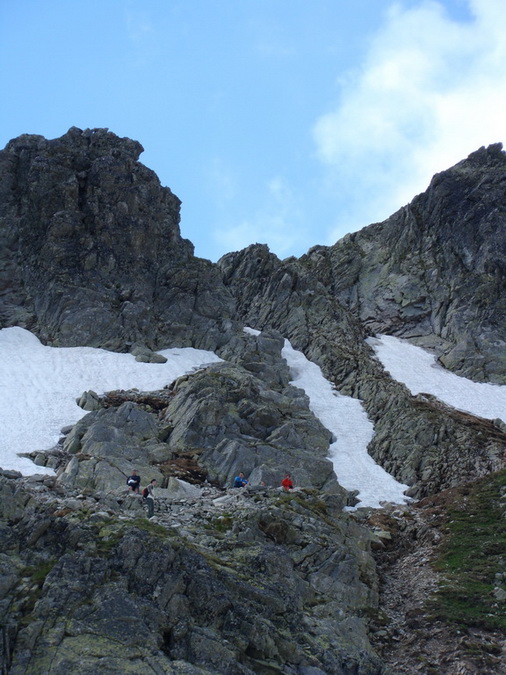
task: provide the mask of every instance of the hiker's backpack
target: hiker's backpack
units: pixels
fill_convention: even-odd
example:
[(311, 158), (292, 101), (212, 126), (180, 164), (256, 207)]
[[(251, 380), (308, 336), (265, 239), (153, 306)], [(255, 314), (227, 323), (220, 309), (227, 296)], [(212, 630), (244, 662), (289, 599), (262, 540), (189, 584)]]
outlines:
[(149, 493), (148, 487), (146, 487), (143, 489), (142, 496), (145, 500), (148, 497)]

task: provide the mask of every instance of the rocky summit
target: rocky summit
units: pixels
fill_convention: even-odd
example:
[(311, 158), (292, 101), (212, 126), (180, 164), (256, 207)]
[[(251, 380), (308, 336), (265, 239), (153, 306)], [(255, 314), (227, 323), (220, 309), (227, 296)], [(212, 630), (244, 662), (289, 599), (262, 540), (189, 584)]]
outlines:
[[(178, 198), (139, 160), (142, 145), (102, 129), (72, 129), (56, 140), (28, 134), (10, 141), (0, 156), (0, 328), (23, 327), (52, 347), (89, 346), (130, 353), (146, 364), (165, 360), (157, 351), (174, 346), (213, 350), (222, 360), (183, 376), (159, 391), (83, 392), (77, 403), (87, 412), (77, 424), (66, 426), (54, 448), (25, 448), (34, 463), (34, 475), (24, 476), (7, 468), (0, 469), (0, 629), (0, 672), (4, 675), (162, 675), (499, 675), (506, 672), (506, 575), (506, 423), (455, 409), (428, 394), (413, 395), (384, 369), (366, 339), (379, 333), (397, 336), (430, 350), (446, 369), (475, 381), (506, 385), (506, 156), (499, 143), (476, 151), (454, 167), (435, 176), (426, 191), (382, 223), (373, 224), (328, 247), (314, 246), (304, 257), (280, 260), (260, 243), (225, 256), (216, 264), (193, 256), (193, 244), (181, 237)], [(282, 352), (285, 338), (320, 368), (338, 393), (360, 399), (376, 431), (367, 449), (374, 460), (408, 488), (409, 504), (365, 508), (340, 485), (328, 453), (334, 438), (310, 410), (307, 394), (290, 384), (290, 373)], [(157, 481), (154, 516), (147, 519), (146, 500), (124, 484), (134, 468)], [(280, 491), (279, 480), (288, 467), (298, 477), (295, 490)], [(240, 470), (251, 480), (246, 488), (230, 487)], [(37, 474), (36, 464), (55, 473)]]

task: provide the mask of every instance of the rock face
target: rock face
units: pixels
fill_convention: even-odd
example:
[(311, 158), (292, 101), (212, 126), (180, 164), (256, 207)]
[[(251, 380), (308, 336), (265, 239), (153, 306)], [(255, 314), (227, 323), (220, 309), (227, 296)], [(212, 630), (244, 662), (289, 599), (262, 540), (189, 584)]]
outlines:
[[(0, 156), (0, 327), (20, 325), (54, 346), (90, 345), (134, 354), (137, 360), (153, 364), (163, 359), (155, 350), (176, 345), (215, 350), (223, 360), (187, 375), (161, 391), (84, 392), (77, 401), (89, 413), (64, 433), (56, 447), (33, 455), (35, 462), (55, 469), (56, 476), (25, 477), (0, 469), (0, 528), (3, 544), (0, 560), (0, 671), (6, 675), (125, 673), (237, 675), (391, 675), (370, 644), (368, 631), (377, 631), (376, 643), (382, 645), (377, 573), (371, 550), (382, 550), (392, 539), (384, 512), (377, 516), (380, 532), (371, 533), (367, 513), (353, 516), (343, 510), (357, 501), (339, 485), (328, 456), (331, 435), (311, 413), (305, 393), (291, 386), (289, 369), (281, 354), (285, 337), (319, 367), (341, 393), (361, 399), (376, 431), (368, 451), (385, 469), (410, 486), (410, 496), (427, 496), (505, 467), (506, 427), (448, 407), (427, 394), (413, 395), (385, 372), (365, 339), (377, 331), (398, 335), (435, 350), (446, 367), (479, 380), (505, 382), (505, 156), (499, 145), (480, 150), (434, 179), (426, 192), (386, 221), (348, 236), (332, 247), (315, 247), (300, 259), (280, 260), (260, 244), (226, 256), (217, 265), (194, 257), (192, 244), (179, 236), (179, 201), (138, 159), (142, 146), (102, 129), (73, 129), (57, 140), (25, 135), (10, 142)], [(125, 481), (135, 467), (145, 482), (158, 479), (156, 518), (148, 522), (141, 496), (127, 492)], [(294, 473), (297, 489), (286, 494), (277, 487), (285, 471)], [(247, 474), (252, 485), (243, 491), (228, 487), (239, 470)], [(243, 331), (245, 325), (261, 331), (258, 336)]]
[(265, 332), (259, 336), (242, 335), (229, 345), (228, 352), (232, 360), (214, 364), (194, 374), (181, 377), (166, 391), (154, 392), (148, 397), (124, 393), (114, 406), (115, 396), (111, 394), (95, 401), (98, 408), (81, 419), (66, 436), (62, 444), (62, 451), (70, 458), (57, 482), (65, 487), (109, 491), (124, 483), (135, 467), (143, 477), (155, 478), (163, 486), (165, 473), (172, 461), (185, 461), (197, 466), (213, 484), (232, 485), (234, 477), (242, 470), (253, 484), (277, 487), (287, 470), (295, 474), (297, 484), (342, 496), (346, 503), (345, 491), (339, 486), (328, 454), (331, 435), (308, 408), (305, 392), (288, 385), (288, 369), (281, 355), (283, 340), (278, 334)]
[(167, 442), (174, 452), (192, 452), (194, 447), (199, 463), (207, 468), (211, 478), (228, 485), (239, 471), (245, 472), (253, 484), (277, 485), (287, 470), (295, 473), (299, 484), (334, 493), (338, 488), (335, 475), (328, 457), (331, 435), (309, 409), (307, 397), (304, 392), (290, 385), (288, 367), (281, 354), (285, 339), (274, 331), (265, 331), (258, 336), (241, 334), (232, 339), (219, 353), (228, 361), (213, 366), (195, 376), (176, 383), (174, 399), (163, 414), (172, 423), (172, 432)]
[(506, 384), (506, 198), (506, 156), (500, 143), (478, 150), (452, 168), (436, 175), (426, 191), (385, 221), (348, 235), (332, 247), (316, 247), (300, 260), (371, 332), (393, 334), (436, 350), (444, 366), (457, 373), (478, 381)]
[(36, 332), (43, 342), (57, 346), (90, 345), (123, 352), (139, 341), (150, 349), (173, 344), (214, 349), (225, 341), (231, 326), (234, 304), (211, 263), (193, 257), (193, 244), (181, 238), (179, 230), (179, 199), (167, 188), (162, 188), (155, 174), (136, 160), (143, 149), (138, 142), (119, 138), (105, 129), (83, 130), (73, 128), (61, 138), (49, 141), (39, 136), (24, 135), (10, 142), (0, 154), (0, 287), (2, 291), (0, 322), (1, 327), (19, 325)]
[(157, 514), (157, 523), (125, 515), (125, 502), (136, 502), (135, 496), (104, 500), (98, 493), (73, 499), (58, 497), (48, 484), (27, 483), (20, 478), (0, 477), (2, 540), (0, 600), (3, 620), (0, 659), (2, 671), (14, 675), (43, 673), (91, 675), (98, 672), (117, 675), (124, 673), (210, 674), (297, 673), (301, 675), (382, 675), (383, 669), (369, 642), (362, 614), (377, 603), (375, 567), (370, 551), (372, 535), (342, 512), (342, 503), (335, 497), (302, 492), (284, 495), (276, 490), (239, 491), (224, 498), (204, 490), (202, 496), (184, 500), (182, 516)]
[(420, 497), (504, 467), (506, 436), (501, 428), (488, 421), (454, 411), (427, 396), (413, 397), (405, 386), (393, 381), (376, 359), (371, 348), (365, 343), (366, 329), (336, 298), (333, 290), (321, 282), (306, 259), (281, 261), (264, 246), (254, 245), (243, 251), (229, 254), (219, 261), (225, 283), (237, 300), (237, 310), (244, 323), (258, 329), (273, 328), (289, 339), (294, 347), (304, 352), (309, 359), (318, 364), (340, 392), (361, 399), (368, 414), (375, 424), (375, 435), (367, 448), (374, 459), (399, 480), (411, 486), (409, 494)]

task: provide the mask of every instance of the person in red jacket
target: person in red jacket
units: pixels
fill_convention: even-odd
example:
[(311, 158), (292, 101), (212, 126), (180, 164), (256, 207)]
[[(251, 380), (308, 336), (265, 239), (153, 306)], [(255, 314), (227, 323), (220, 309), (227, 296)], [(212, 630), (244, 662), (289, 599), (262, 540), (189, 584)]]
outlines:
[(293, 489), (294, 485), (290, 473), (287, 473), (281, 483), (282, 488), (286, 491)]

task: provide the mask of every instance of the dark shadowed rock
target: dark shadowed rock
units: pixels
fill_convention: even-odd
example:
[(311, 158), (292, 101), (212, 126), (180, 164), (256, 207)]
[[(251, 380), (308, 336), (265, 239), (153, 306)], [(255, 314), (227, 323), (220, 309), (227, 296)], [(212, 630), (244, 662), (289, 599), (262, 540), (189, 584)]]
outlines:
[(151, 349), (175, 345), (214, 349), (225, 341), (232, 328), (234, 304), (212, 263), (193, 257), (193, 245), (179, 235), (180, 201), (169, 189), (161, 186), (156, 175), (137, 160), (143, 149), (140, 143), (116, 136), (105, 129), (81, 130), (73, 127), (63, 137), (49, 141), (40, 136), (25, 135), (11, 141), (0, 154), (0, 287), (2, 291), (0, 326), (20, 325), (35, 332), (46, 344), (70, 346), (89, 345), (124, 351), (139, 341)]

